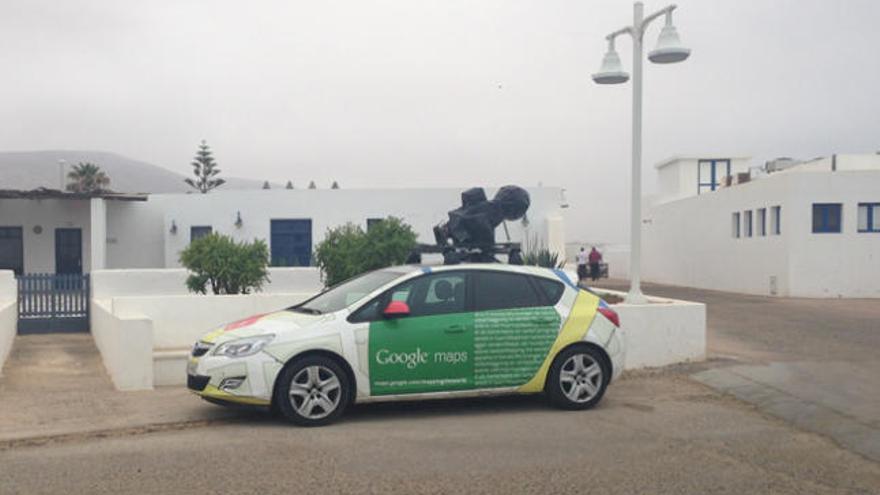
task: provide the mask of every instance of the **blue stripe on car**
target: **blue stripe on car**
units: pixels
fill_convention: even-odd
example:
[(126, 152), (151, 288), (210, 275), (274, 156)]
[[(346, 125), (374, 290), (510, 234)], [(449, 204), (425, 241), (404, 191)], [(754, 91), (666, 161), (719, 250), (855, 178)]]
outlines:
[(575, 289), (579, 289), (578, 288), (569, 278), (565, 272), (560, 269), (553, 269), (553, 271), (557, 276), (559, 278), (565, 283), (571, 287)]

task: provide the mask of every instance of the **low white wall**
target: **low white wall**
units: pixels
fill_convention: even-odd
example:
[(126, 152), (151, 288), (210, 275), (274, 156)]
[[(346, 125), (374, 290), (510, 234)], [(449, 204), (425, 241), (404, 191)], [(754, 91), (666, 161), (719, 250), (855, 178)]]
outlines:
[(138, 390), (151, 389), (153, 385), (153, 335), (152, 322), (144, 318), (124, 318), (114, 315), (106, 303), (93, 299), (90, 304), (91, 320), (91, 333), (102, 357), (106, 368), (116, 388), (120, 390)]
[[(635, 305), (624, 303), (615, 304), (610, 307), (620, 316), (620, 329), (626, 341), (626, 352), (625, 369), (635, 369), (664, 366), (672, 364), (706, 360), (706, 304), (651, 296), (646, 296), (650, 304)], [(626, 292), (603, 289), (595, 289), (597, 294), (612, 294), (625, 299)], [(576, 274), (569, 269), (566, 273), (570, 280), (575, 280)]]
[(650, 304), (632, 305), (623, 303), (614, 305), (613, 309), (619, 314), (621, 326), (627, 345), (625, 369), (634, 369), (663, 366), (684, 362), (703, 361), (706, 357), (706, 304), (649, 297)]
[(202, 295), (119, 297), (111, 299), (112, 314), (118, 318), (129, 319), (145, 319), (150, 321), (153, 329), (152, 349), (161, 349), (189, 348), (199, 337), (221, 325), (258, 314), (281, 310), (302, 301), (314, 293), (235, 295), (213, 296)]
[(245, 295), (198, 295), (188, 293), (184, 283), (188, 272), (182, 269), (102, 270), (92, 272), (92, 334), (116, 387), (121, 390), (149, 389), (156, 385), (182, 385), (185, 381), (184, 368), (188, 350), (199, 337), (218, 326), (257, 314), (279, 310), (295, 304), (320, 291), (323, 287), (317, 268), (271, 268), (270, 273), (271, 282), (265, 285), (262, 292)]
[(0, 375), (2, 375), (3, 365), (11, 350), (12, 344), (16, 334), (17, 318), (17, 287), (13, 272), (8, 270), (0, 270)]
[[(102, 300), (126, 296), (147, 296), (190, 295), (184, 283), (189, 273), (184, 269), (115, 269), (111, 270), (99, 270), (91, 272), (91, 293), (93, 298)], [(314, 267), (303, 267), (299, 268), (269, 268), (270, 282), (266, 283), (260, 293), (315, 293), (323, 286), (320, 280), (320, 271)]]

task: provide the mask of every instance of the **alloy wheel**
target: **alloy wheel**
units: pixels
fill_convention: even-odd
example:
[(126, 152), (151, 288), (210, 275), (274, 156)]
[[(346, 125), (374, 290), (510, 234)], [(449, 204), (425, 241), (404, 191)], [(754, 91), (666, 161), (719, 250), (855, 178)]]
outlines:
[(289, 390), (289, 399), (292, 407), (298, 414), (307, 419), (316, 420), (324, 418), (333, 413), (339, 405), (342, 395), (342, 389), (339, 378), (332, 369), (319, 365), (309, 365), (298, 371), (291, 382)]
[(601, 366), (591, 355), (578, 353), (571, 356), (567, 359), (560, 370), (559, 379), (562, 391), (569, 400), (576, 403), (584, 403), (589, 401), (597, 395), (602, 388), (603, 372)]

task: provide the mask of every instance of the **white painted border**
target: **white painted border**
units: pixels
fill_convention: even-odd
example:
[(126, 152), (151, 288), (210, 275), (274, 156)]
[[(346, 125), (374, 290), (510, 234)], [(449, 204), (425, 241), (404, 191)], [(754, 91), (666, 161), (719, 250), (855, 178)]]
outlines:
[(3, 365), (11, 350), (12, 346), (17, 330), (17, 284), (13, 272), (8, 270), (0, 270), (0, 375), (2, 375)]

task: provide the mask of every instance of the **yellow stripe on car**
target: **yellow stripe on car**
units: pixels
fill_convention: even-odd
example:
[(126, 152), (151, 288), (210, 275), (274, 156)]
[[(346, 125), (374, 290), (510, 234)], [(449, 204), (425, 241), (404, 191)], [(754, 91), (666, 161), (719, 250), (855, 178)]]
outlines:
[(265, 406), (270, 404), (270, 401), (251, 397), (244, 397), (235, 395), (220, 389), (213, 385), (209, 385), (203, 390), (197, 394), (203, 397), (212, 398), (220, 400), (242, 404), (257, 405)]
[(525, 393), (541, 392), (544, 388), (546, 378), (553, 360), (560, 351), (571, 344), (583, 340), (597, 312), (599, 298), (585, 291), (579, 291), (568, 317), (563, 325), (562, 329), (551, 347), (543, 363), (534, 377), (526, 384), (521, 386), (517, 391)]

